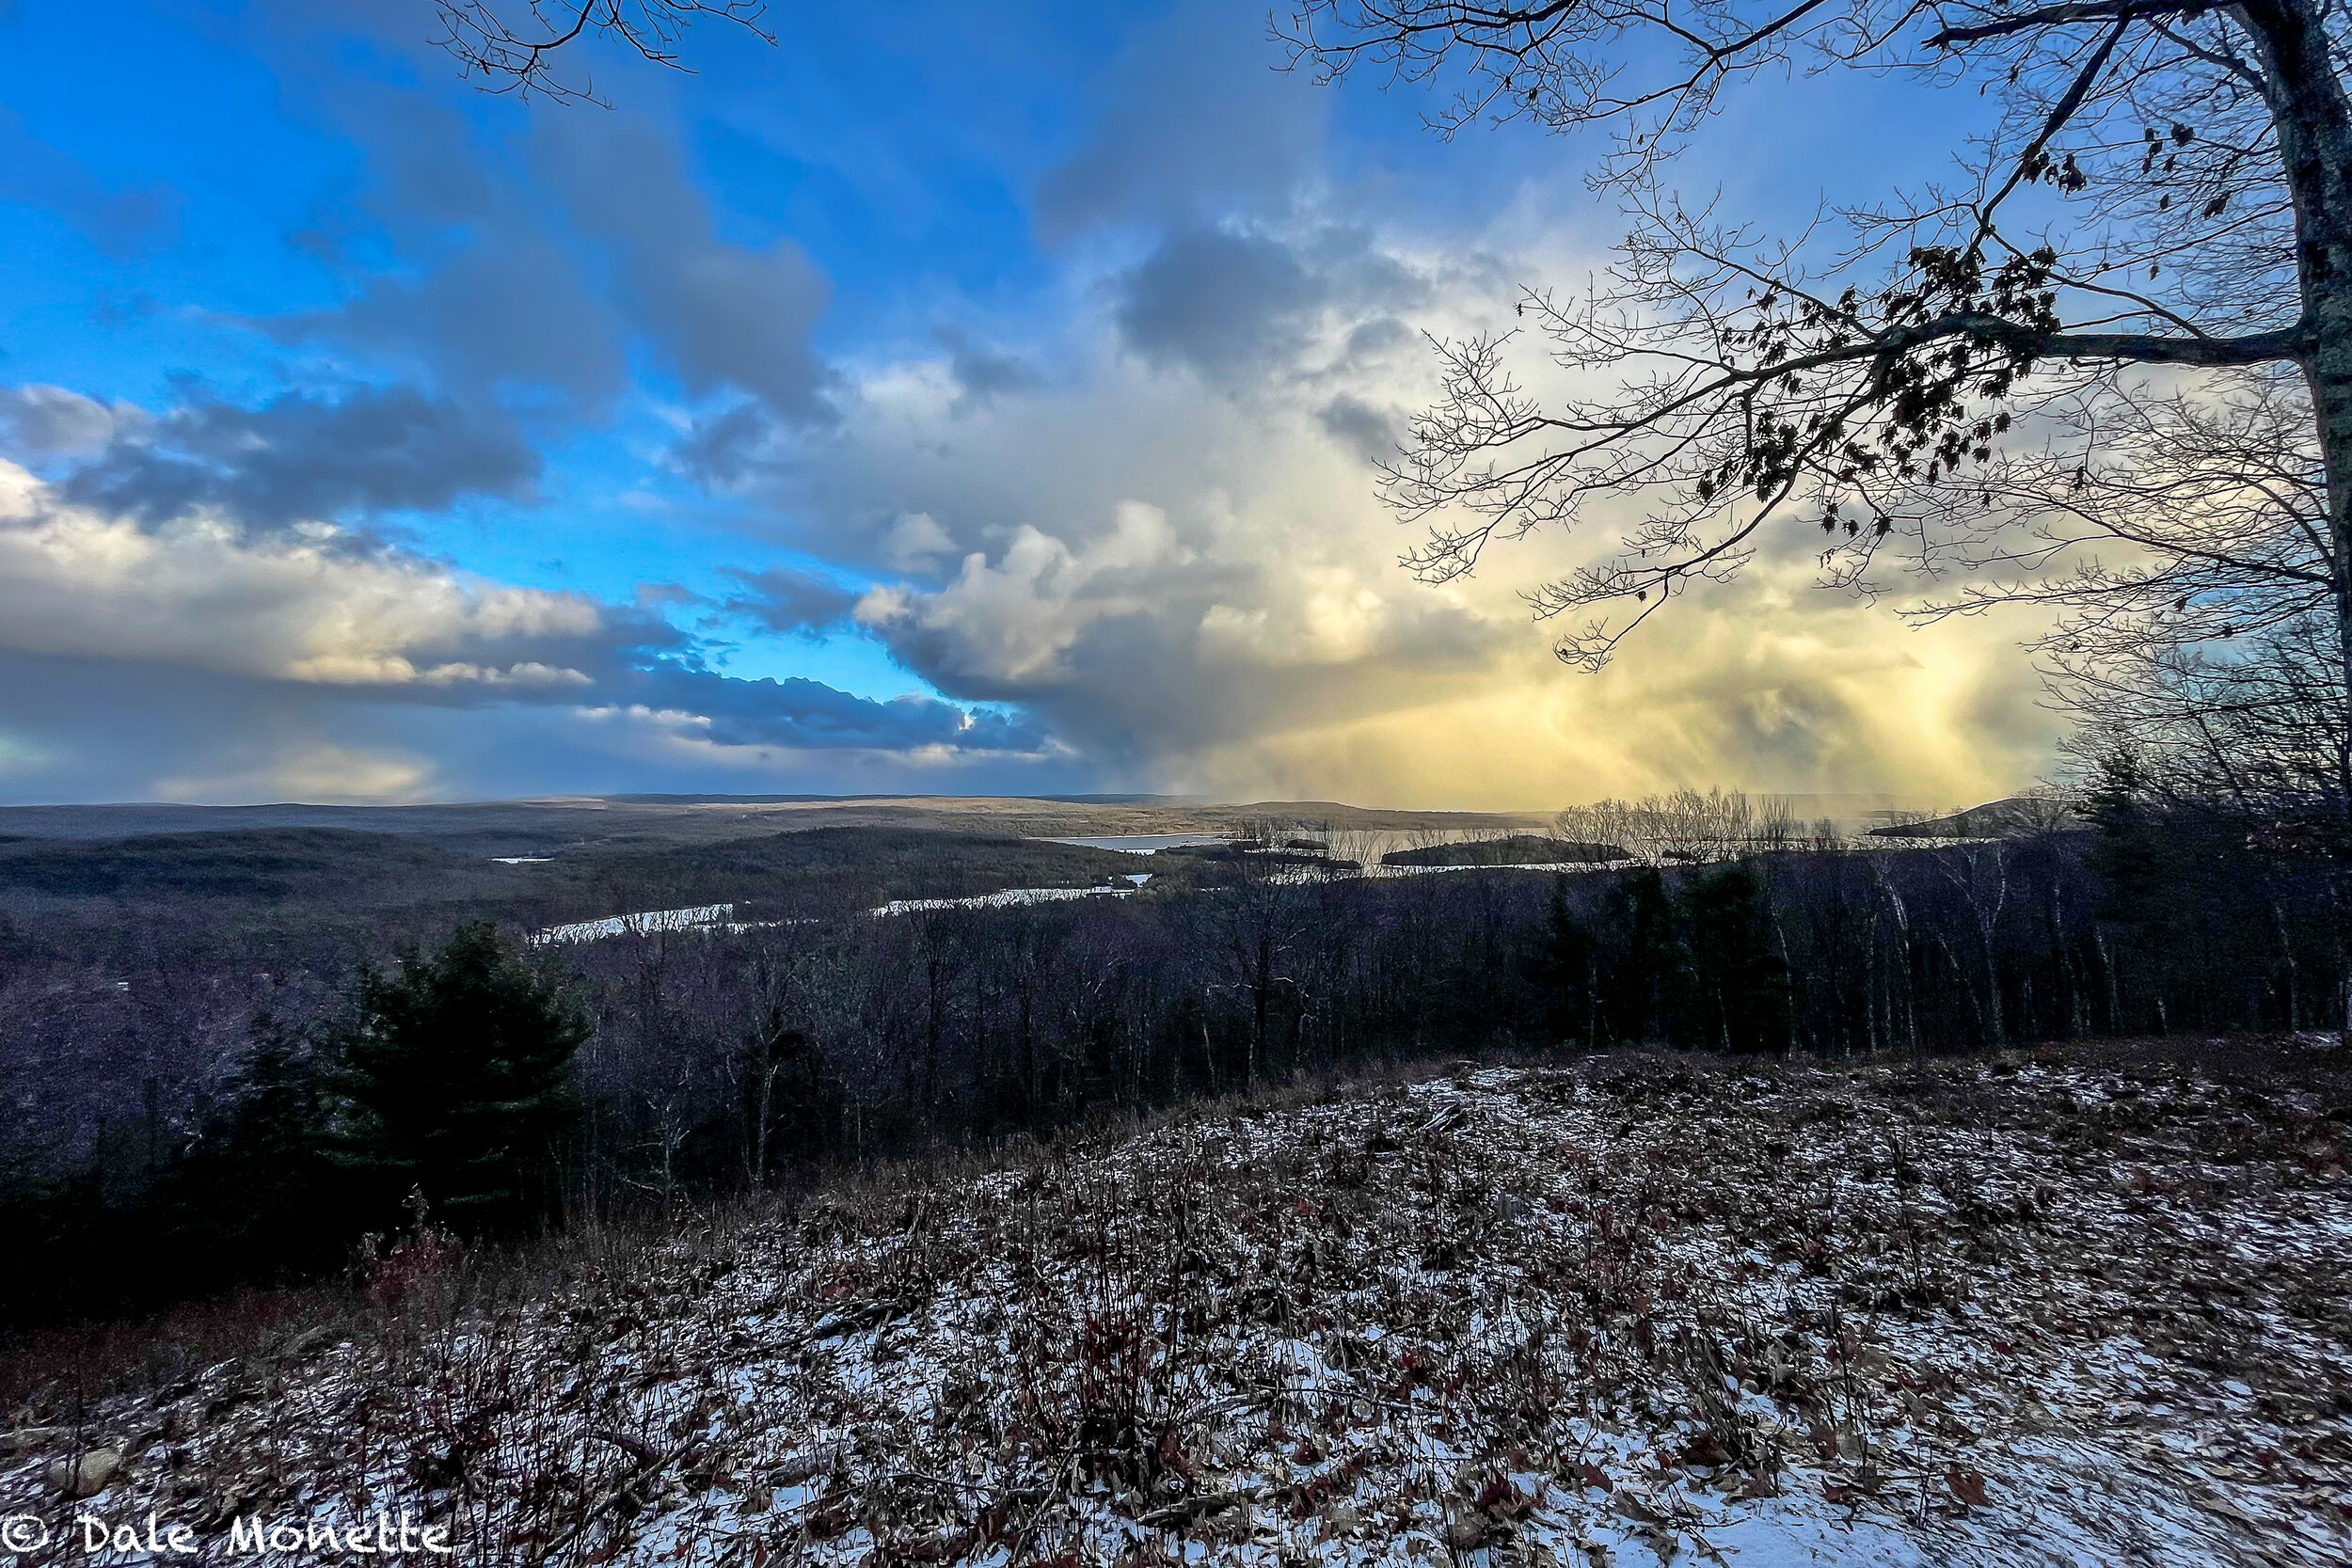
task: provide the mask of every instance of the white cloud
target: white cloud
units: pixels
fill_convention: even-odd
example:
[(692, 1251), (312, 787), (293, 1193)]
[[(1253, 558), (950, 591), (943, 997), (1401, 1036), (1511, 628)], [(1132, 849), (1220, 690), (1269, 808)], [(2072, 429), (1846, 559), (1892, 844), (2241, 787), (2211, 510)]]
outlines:
[(387, 800), (487, 792), (701, 786), (714, 766), (769, 787), (809, 786), (847, 771), (886, 789), (907, 778), (1068, 761), (1023, 716), (965, 709), (919, 693), (878, 702), (810, 679), (736, 679), (701, 663), (696, 641), (644, 607), (491, 581), (319, 522), (250, 530), (209, 508), (155, 525), (72, 502), (24, 468), (0, 462), (0, 789), (12, 799), (109, 798)]
[(954, 549), (954, 541), (930, 515), (917, 512), (902, 515), (884, 536), (882, 546), (883, 559), (895, 569), (905, 571), (925, 567)]
[(559, 687), (588, 684), (587, 673), (541, 656), (549, 649), (593, 647), (609, 629), (603, 608), (584, 596), (497, 585), (469, 579), (438, 562), (389, 551), (358, 549), (351, 538), (326, 526), (253, 537), (218, 515), (202, 515), (153, 528), (64, 502), (20, 467), (0, 463), (0, 647), (40, 656), (157, 662), (229, 674), (329, 685)]
[(1070, 681), (1081, 673), (1070, 663), (1071, 649), (1090, 627), (1105, 620), (1148, 613), (1168, 577), (1191, 565), (1194, 556), (1178, 543), (1163, 512), (1143, 502), (1126, 502), (1115, 508), (1109, 531), (1073, 546), (1029, 525), (1021, 524), (993, 563), (981, 550), (964, 556), (959, 577), (935, 594), (873, 595), (860, 612), (861, 621), (898, 642), (924, 644), (953, 676), (1001, 686), (1038, 686)]
[(1253, 247), (1281, 246), (1306, 274), (1276, 332), (1252, 348), (1179, 353), (1171, 313), (1149, 354), (1134, 352), (1118, 260), (1068, 284), (1074, 318), (1020, 354), (1064, 367), (1056, 377), (959, 409), (925, 360), (869, 366), (844, 398), (844, 424), (773, 467), (783, 537), (854, 569), (895, 578), (863, 600), (856, 618), (949, 696), (1026, 705), (1104, 769), (1104, 783), (1224, 794), (1533, 807), (1686, 782), (1788, 789), (1894, 789), (1958, 800), (2014, 788), (2044, 766), (2053, 733), (2010, 618), (1909, 632), (1885, 610), (1813, 589), (1810, 542), (1794, 535), (1764, 551), (1740, 580), (1679, 602), (1635, 637), (1616, 668), (1592, 678), (1551, 658), (1552, 629), (1532, 622), (1518, 591), (1614, 542), (1606, 508), (1579, 526), (1494, 549), (1479, 577), (1438, 588), (1415, 582), (1395, 561), (1416, 535), (1378, 504), (1367, 459), (1397, 415), (1428, 400), (1434, 363), (1421, 334), (1508, 325), (1518, 282), (1565, 272), (1580, 251), (1522, 209), (1484, 243), (1438, 244), (1303, 217), (1253, 230)]

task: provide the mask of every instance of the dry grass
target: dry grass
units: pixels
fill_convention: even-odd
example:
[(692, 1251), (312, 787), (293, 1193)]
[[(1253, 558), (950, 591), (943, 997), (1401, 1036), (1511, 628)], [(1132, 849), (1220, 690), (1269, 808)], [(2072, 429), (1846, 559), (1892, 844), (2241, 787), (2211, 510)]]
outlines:
[[(624, 1271), (647, 1251), (680, 1243), (710, 1245), (791, 1212), (814, 1195), (852, 1212), (885, 1210), (908, 1188), (961, 1182), (1030, 1160), (1053, 1142), (1100, 1146), (1181, 1120), (1228, 1114), (1244, 1103), (1263, 1110), (1318, 1103), (1370, 1085), (1414, 1081), (1443, 1069), (1439, 1062), (1424, 1059), (1366, 1066), (1346, 1074), (1311, 1074), (1252, 1096), (1210, 1097), (1139, 1116), (1107, 1109), (1040, 1140), (1023, 1135), (976, 1148), (946, 1147), (903, 1158), (827, 1165), (773, 1191), (676, 1212), (580, 1218), (560, 1231), (532, 1242), (468, 1249), (464, 1307), (478, 1309), (517, 1306), (559, 1293), (585, 1277)], [(263, 1366), (291, 1341), (328, 1335), (338, 1340), (367, 1333), (371, 1320), (365, 1269), (347, 1278), (282, 1286), (254, 1286), (120, 1320), (0, 1330), (0, 1414), (19, 1427), (75, 1422), (103, 1401), (154, 1393), (224, 1362)]]
[(270, 1339), (181, 1381), (87, 1403), (82, 1425), (0, 1473), (0, 1510), (65, 1508), (41, 1493), (41, 1460), (103, 1440), (131, 1457), (106, 1510), (161, 1513), (215, 1536), (240, 1516), (337, 1518), (403, 1507), (449, 1524), (469, 1562), (1145, 1562), (1202, 1550), (1232, 1561), (1551, 1561), (1630, 1552), (1893, 1561), (2341, 1562), (2352, 1484), (2352, 1220), (2342, 1165), (2352, 1093), (2313, 1051), (2274, 1041), (2161, 1045), (1833, 1069), (1613, 1055), (1551, 1070), (1467, 1067), (1422, 1082), (1322, 1084), (985, 1155), (845, 1176), (793, 1212), (696, 1215), (666, 1233), (594, 1233), (539, 1251), (491, 1259), (424, 1233), (386, 1258), (318, 1333)]

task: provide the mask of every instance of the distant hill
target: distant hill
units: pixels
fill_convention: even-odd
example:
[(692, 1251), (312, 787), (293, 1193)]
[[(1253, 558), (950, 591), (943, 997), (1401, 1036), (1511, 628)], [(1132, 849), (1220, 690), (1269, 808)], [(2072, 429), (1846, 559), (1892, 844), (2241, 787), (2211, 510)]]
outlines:
[(451, 890), (484, 870), (482, 862), (416, 839), (383, 833), (311, 828), (270, 828), (62, 842), (24, 837), (0, 842), (0, 893), (30, 893), (61, 899), (151, 900), (316, 900), (345, 902)]
[(1527, 815), (1377, 809), (1324, 801), (1269, 801), (1219, 805), (1179, 797), (731, 796), (634, 795), (395, 805), (322, 805), (289, 802), (244, 806), (139, 803), (0, 806), (0, 837), (94, 839), (272, 829), (322, 829), (419, 837), (456, 852), (489, 858), (562, 855), (606, 844), (712, 842), (804, 829), (854, 827), (933, 830), (1038, 838), (1184, 833), (1229, 833), (1267, 820), (1293, 828), (1388, 832), (1505, 832), (1536, 830), (1548, 819)]
[(1907, 823), (1896, 823), (1870, 829), (1867, 836), (1885, 838), (1998, 838), (2080, 828), (2087, 825), (2078, 809), (2070, 801), (2049, 795), (2021, 795), (1988, 802), (1946, 816)]
[[(771, 832), (712, 843), (618, 845), (579, 850), (532, 868), (544, 888), (567, 890), (567, 905), (580, 908), (601, 889), (630, 891), (601, 900), (639, 909), (734, 902), (749, 916), (777, 912), (785, 906), (811, 912), (871, 908), (896, 899), (972, 897), (1013, 889), (1100, 886), (1153, 865), (1145, 857), (1001, 833), (969, 833), (904, 827), (850, 826)], [(598, 907), (591, 914), (626, 912)]]
[(389, 912), (434, 926), (476, 916), (533, 928), (668, 908), (732, 903), (748, 918), (852, 912), (898, 899), (974, 897), (1015, 889), (1131, 886), (1124, 879), (1154, 868), (1144, 857), (1005, 833), (970, 833), (904, 826), (835, 826), (698, 841), (633, 835), (508, 861), (453, 849), (421, 836), (322, 828), (235, 828), (90, 840), (24, 837), (0, 840), (0, 911), (114, 918), (107, 911), (125, 905), (175, 920), (375, 920)]
[(1393, 866), (1534, 865), (1563, 863), (1597, 863), (1628, 859), (1627, 850), (1615, 845), (1565, 840), (1537, 835), (1518, 834), (1493, 839), (1471, 840), (1410, 848), (1384, 854), (1382, 863)]

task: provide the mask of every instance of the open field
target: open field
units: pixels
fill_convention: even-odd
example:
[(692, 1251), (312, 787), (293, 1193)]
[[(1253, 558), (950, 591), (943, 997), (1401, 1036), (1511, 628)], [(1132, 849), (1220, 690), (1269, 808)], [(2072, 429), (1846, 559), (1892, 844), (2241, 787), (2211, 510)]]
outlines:
[[(349, 1524), (379, 1509), (444, 1524), (468, 1563), (1720, 1562), (2328, 1564), (2352, 1556), (2352, 1216), (2344, 1162), (2352, 1075), (2322, 1046), (2291, 1037), (2145, 1042), (1846, 1067), (1606, 1054), (1558, 1067), (1463, 1066), (1423, 1082), (1367, 1082), (1191, 1109), (1137, 1132), (1073, 1134), (981, 1170), (926, 1169), (839, 1187), (780, 1217), (730, 1227), (681, 1217), (667, 1243), (637, 1251), (574, 1245), (575, 1267), (530, 1291), (486, 1293), (487, 1261), (427, 1235), (380, 1264), (362, 1305), (154, 1387), (78, 1406), (60, 1385), (29, 1404), (0, 1479), (0, 1512), (174, 1521), (218, 1544), (238, 1519)], [(84, 1504), (57, 1494), (64, 1461), (99, 1450), (121, 1467)]]

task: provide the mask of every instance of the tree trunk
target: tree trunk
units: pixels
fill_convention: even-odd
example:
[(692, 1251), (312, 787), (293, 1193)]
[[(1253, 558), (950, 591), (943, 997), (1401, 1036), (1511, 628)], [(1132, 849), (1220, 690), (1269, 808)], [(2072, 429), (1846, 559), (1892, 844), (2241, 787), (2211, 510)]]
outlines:
[[(2260, 62), (2296, 219), (2298, 282), (2303, 321), (2310, 334), (2300, 363), (2314, 405), (2328, 492), (2333, 561), (2333, 598), (2345, 692), (2352, 695), (2352, 587), (2345, 575), (2352, 559), (2352, 107), (2330, 56), (2325, 14), (2305, 0), (2258, 0), (2238, 11)], [(2352, 765), (2339, 756), (2338, 810), (2352, 809)]]
[(926, 955), (927, 990), (926, 1051), (923, 1099), (925, 1120), (929, 1131), (935, 1135), (937, 1119), (937, 1089), (942, 1029), (944, 966), (940, 954), (934, 949)]

